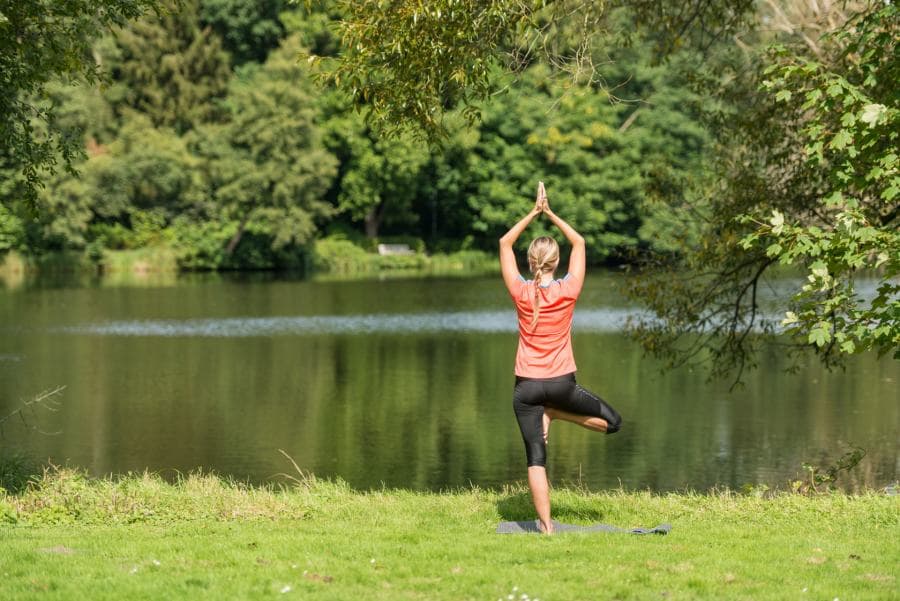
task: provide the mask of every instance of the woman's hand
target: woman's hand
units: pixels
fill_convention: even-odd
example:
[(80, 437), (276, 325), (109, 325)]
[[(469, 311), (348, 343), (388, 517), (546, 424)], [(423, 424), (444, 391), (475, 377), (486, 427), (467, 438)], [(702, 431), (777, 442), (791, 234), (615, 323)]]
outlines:
[(539, 181), (538, 190), (538, 201), (541, 206), (541, 211), (545, 213), (551, 213), (549, 203), (544, 184), (542, 181)]
[(544, 211), (544, 206), (546, 202), (546, 194), (543, 186), (543, 182), (539, 182), (538, 185), (535, 204), (532, 213), (536, 215)]

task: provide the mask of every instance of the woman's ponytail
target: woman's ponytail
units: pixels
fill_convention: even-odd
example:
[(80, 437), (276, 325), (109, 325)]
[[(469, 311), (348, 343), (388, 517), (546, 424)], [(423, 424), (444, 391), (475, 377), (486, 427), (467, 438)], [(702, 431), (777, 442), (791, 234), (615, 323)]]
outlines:
[(530, 326), (533, 331), (536, 327), (540, 314), (540, 290), (542, 275), (553, 271), (557, 266), (559, 259), (559, 247), (554, 239), (544, 236), (535, 239), (529, 246), (528, 253), (529, 268), (533, 275), (534, 292), (533, 301), (533, 314)]
[(534, 270), (533, 275), (534, 279), (533, 314), (532, 320), (530, 326), (533, 331), (537, 324), (540, 313), (540, 288), (542, 272), (541, 266), (539, 266)]

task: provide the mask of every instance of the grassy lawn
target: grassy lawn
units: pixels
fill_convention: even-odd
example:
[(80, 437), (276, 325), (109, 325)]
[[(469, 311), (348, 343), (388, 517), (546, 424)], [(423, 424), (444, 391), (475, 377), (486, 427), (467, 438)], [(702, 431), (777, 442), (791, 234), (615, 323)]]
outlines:
[(628, 527), (671, 523), (670, 535), (570, 534), (553, 536), (494, 534), (498, 520), (531, 519), (530, 500), (524, 488), (501, 491), (464, 490), (437, 494), (394, 490), (359, 492), (339, 483), (310, 480), (279, 488), (251, 488), (209, 476), (191, 476), (173, 485), (149, 475), (95, 481), (64, 469), (53, 473), (21, 494), (0, 496), (0, 595), (4, 599), (511, 599), (573, 600), (578, 599), (897, 599), (900, 595), (900, 497), (874, 492), (853, 496), (840, 493), (815, 496), (783, 494), (767, 498), (729, 493), (653, 495), (645, 492), (554, 490), (555, 519), (579, 523), (603, 522)]

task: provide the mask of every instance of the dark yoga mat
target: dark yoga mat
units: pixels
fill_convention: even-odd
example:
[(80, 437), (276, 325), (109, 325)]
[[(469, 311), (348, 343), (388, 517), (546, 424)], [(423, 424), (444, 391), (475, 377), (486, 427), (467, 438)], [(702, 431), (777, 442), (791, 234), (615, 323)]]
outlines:
[[(584, 526), (560, 523), (553, 520), (554, 533), (589, 532), (608, 532), (638, 534), (668, 534), (671, 528), (670, 524), (662, 524), (652, 528), (638, 528), (626, 529), (604, 524), (596, 524)], [(521, 521), (501, 522), (496, 529), (496, 533), (505, 534), (532, 533), (541, 533), (538, 520), (532, 521)]]

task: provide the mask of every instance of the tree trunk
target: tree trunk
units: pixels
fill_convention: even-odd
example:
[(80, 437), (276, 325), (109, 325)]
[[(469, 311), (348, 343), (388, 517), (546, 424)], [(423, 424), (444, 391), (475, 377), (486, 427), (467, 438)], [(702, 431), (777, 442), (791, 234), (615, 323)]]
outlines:
[(225, 250), (227, 256), (231, 255), (239, 243), (244, 232), (247, 223), (252, 213), (252, 210), (245, 213), (242, 219), (237, 230), (229, 242)]
[(366, 215), (364, 219), (365, 233), (368, 238), (372, 239), (377, 238), (379, 229), (384, 217), (384, 211), (386, 203), (383, 201), (371, 209)]

